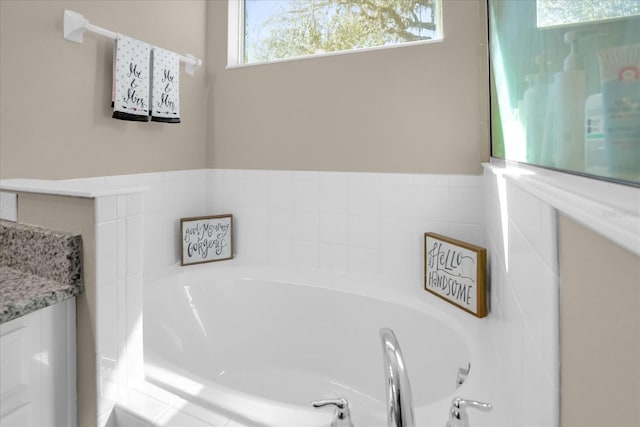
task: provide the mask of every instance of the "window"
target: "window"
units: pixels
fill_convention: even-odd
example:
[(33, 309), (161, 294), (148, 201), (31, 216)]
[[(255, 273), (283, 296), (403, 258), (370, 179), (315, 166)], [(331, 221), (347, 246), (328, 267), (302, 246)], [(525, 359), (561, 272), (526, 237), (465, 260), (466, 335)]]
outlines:
[(640, 4), (637, 0), (489, 0), (492, 156), (580, 174), (640, 185)]
[(640, 2), (635, 0), (537, 0), (537, 23), (538, 27), (548, 27), (561, 25), (582, 23), (640, 15)]
[[(230, 3), (230, 48), (229, 65), (247, 64), (329, 53), (437, 39), (441, 39), (440, 10), (440, 0), (238, 0)], [(239, 27), (236, 41), (232, 25)]]

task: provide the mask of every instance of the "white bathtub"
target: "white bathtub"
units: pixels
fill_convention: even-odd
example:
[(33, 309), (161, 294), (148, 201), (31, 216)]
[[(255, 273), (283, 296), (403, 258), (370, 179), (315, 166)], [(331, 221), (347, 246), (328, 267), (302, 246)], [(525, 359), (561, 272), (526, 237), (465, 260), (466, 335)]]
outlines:
[[(200, 405), (205, 406), (247, 425), (266, 426), (326, 426), (331, 421), (332, 409), (312, 409), (310, 401), (340, 397), (348, 398), (355, 426), (386, 426), (385, 387), (379, 329), (388, 326), (395, 332), (403, 352), (411, 383), (418, 426), (445, 425), (449, 400), (466, 388), (454, 389), (458, 369), (471, 363), (472, 369), (467, 382), (471, 382), (478, 367), (474, 357), (477, 352), (466, 323), (481, 322), (424, 292), (394, 292), (394, 283), (377, 280), (358, 280), (349, 277), (316, 272), (311, 276), (304, 271), (202, 266), (184, 268), (145, 285), (144, 312), (145, 371), (147, 380)], [(462, 396), (480, 400), (483, 396)]]

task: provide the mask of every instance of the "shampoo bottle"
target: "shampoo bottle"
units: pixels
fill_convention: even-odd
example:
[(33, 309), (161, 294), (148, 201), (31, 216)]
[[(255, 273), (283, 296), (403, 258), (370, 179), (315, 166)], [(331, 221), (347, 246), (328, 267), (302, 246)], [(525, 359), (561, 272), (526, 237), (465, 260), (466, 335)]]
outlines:
[(526, 122), (527, 100), (532, 89), (533, 85), (535, 81), (535, 74), (527, 74), (525, 77), (525, 81), (527, 84), (527, 88), (524, 93), (522, 99), (518, 103), (518, 116), (520, 120), (521, 125), (526, 132)]
[(559, 72), (554, 75), (553, 89), (551, 94), (555, 107), (555, 118), (554, 135), (556, 155), (555, 154), (556, 167), (569, 170), (584, 171), (585, 166), (584, 135), (584, 109), (586, 97), (586, 73), (581, 67), (581, 63), (577, 47), (579, 32), (565, 32), (564, 41), (571, 46), (569, 56), (565, 59), (563, 71)]
[(599, 52), (602, 84), (602, 111), (605, 129), (605, 135), (609, 172), (616, 177), (635, 181), (640, 180), (640, 44), (610, 48)]
[(526, 161), (533, 164), (540, 164), (542, 159), (542, 145), (545, 116), (545, 109), (547, 105), (548, 86), (546, 68), (546, 58), (540, 54), (536, 58), (536, 62), (539, 68), (539, 73), (533, 76), (532, 81), (532, 85), (525, 93), (525, 97), (524, 101), (525, 107), (525, 123), (524, 127), (526, 131)]

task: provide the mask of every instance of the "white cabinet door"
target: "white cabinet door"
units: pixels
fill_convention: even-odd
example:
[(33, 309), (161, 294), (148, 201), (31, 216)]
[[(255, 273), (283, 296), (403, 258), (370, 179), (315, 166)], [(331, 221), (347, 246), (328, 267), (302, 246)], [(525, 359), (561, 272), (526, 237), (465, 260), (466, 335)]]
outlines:
[(76, 423), (76, 409), (75, 326), (75, 298), (42, 309), (0, 325), (0, 427), (74, 427)]

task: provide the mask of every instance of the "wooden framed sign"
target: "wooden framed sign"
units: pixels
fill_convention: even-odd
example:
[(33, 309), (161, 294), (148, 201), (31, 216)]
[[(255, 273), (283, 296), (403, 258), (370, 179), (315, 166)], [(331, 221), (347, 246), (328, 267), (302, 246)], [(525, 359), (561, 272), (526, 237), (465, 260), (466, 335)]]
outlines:
[(487, 316), (486, 263), (486, 249), (464, 242), (434, 233), (427, 232), (424, 236), (425, 252), (425, 280), (424, 289), (476, 316), (481, 318)]
[(233, 255), (232, 248), (232, 214), (222, 215), (185, 218), (181, 218), (181, 266), (232, 259)]

